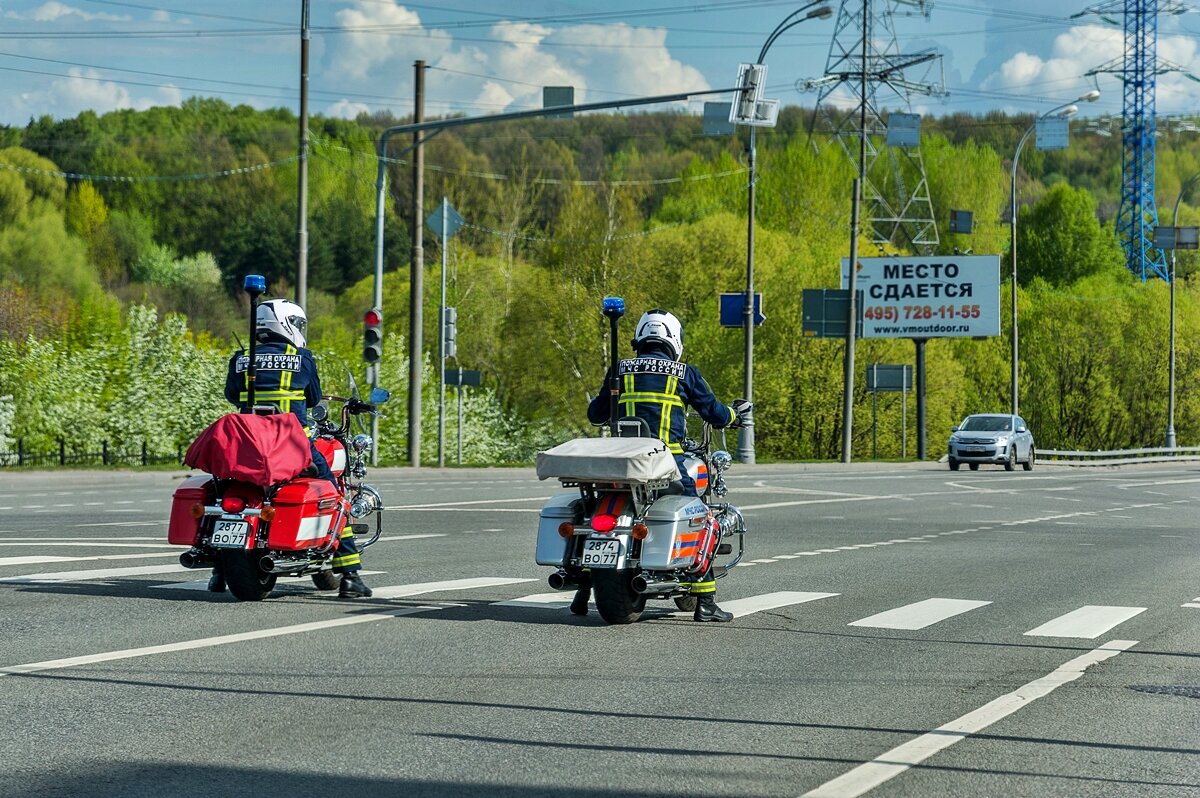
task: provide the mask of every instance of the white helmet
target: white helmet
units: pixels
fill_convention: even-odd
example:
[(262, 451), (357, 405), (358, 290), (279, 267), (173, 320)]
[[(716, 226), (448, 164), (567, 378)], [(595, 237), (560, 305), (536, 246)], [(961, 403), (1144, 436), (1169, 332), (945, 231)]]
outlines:
[(259, 337), (265, 332), (290, 342), (298, 347), (306, 347), (307, 318), (304, 310), (298, 305), (286, 299), (275, 299), (262, 302), (258, 305), (256, 321)]
[(643, 314), (637, 325), (635, 334), (632, 344), (634, 348), (640, 351), (643, 344), (653, 341), (660, 342), (666, 345), (677, 361), (681, 358), (683, 350), (683, 333), (682, 326), (678, 318), (671, 313), (661, 309), (652, 309)]

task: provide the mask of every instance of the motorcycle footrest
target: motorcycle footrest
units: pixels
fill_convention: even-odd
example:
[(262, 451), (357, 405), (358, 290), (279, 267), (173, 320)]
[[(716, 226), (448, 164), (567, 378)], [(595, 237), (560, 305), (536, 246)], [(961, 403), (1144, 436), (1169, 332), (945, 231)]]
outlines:
[(718, 545), (715, 553), (718, 555), (727, 555), (732, 554), (733, 548), (731, 543), (722, 543)]
[(356, 536), (364, 536), (369, 534), (369, 525), (365, 523), (356, 523), (350, 525), (352, 532)]

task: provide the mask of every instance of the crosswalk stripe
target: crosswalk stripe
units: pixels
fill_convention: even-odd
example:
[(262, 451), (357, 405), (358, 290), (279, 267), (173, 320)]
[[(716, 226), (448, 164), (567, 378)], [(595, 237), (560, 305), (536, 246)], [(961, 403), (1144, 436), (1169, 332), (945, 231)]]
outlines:
[(0, 566), (19, 565), (28, 565), (55, 562), (74, 561), (80, 558), (69, 557), (49, 556), (15, 556), (13, 557), (4, 557), (0, 558)]
[(933, 598), (906, 605), (851, 622), (849, 626), (912, 630), (921, 629), (946, 619), (992, 603), (988, 601), (983, 601), (937, 598)]
[[(17, 583), (21, 584), (69, 582), (110, 579), (115, 578), (181, 572), (187, 571), (180, 564), (176, 564), (124, 568), (53, 572), (0, 578), (0, 583)], [(145, 555), (132, 555), (140, 557)]]
[(531, 607), (564, 608), (569, 605), (573, 597), (573, 592), (559, 592), (535, 594), (505, 601), (493, 602), (490, 606)]
[(508, 578), (478, 577), (436, 582), (421, 583), (373, 588), (373, 598), (401, 598), (435, 592), (439, 592), (516, 584), (537, 581), (529, 578)]
[(780, 591), (744, 598), (725, 601), (720, 601), (721, 608), (731, 613), (736, 617), (742, 617), (759, 612), (797, 604), (809, 602), (841, 595), (836, 593), (785, 591)]
[(1089, 639), (1097, 637), (1123, 622), (1145, 611), (1145, 607), (1132, 607), (1087, 605), (1052, 620), (1024, 633), (1027, 636), (1085, 638)]
[[(207, 575), (205, 579), (186, 581), (180, 581), (151, 585), (150, 587), (154, 589), (184, 590), (197, 591), (207, 591), (208, 581)], [(308, 582), (310, 575), (295, 577), (282, 575), (278, 578), (286, 585), (292, 580)], [(385, 573), (381, 571), (360, 570), (359, 576), (367, 576)]]

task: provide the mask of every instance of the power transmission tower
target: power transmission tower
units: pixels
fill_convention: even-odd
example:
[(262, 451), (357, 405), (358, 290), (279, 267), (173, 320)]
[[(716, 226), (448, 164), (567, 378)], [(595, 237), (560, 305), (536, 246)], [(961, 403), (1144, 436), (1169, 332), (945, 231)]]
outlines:
[[(899, 52), (893, 17), (918, 13), (928, 17), (929, 9), (925, 0), (842, 0), (823, 77), (796, 83), (799, 90), (818, 90), (812, 129), (836, 141), (861, 171), (866, 234), (877, 244), (905, 245), (919, 253), (931, 252), (940, 242), (919, 144), (919, 119), (911, 114), (911, 95), (945, 96), (940, 54), (931, 49), (909, 54)], [(937, 83), (907, 80), (904, 71), (921, 65), (938, 70)], [(883, 104), (904, 109), (907, 113), (892, 112), (886, 121), (880, 111)], [(864, 163), (858, 164), (861, 142)]]
[(1116, 229), (1125, 251), (1128, 268), (1145, 282), (1151, 275), (1169, 281), (1165, 252), (1153, 246), (1153, 231), (1158, 222), (1155, 194), (1156, 136), (1156, 76), (1184, 69), (1156, 57), (1158, 14), (1182, 14), (1188, 9), (1176, 0), (1112, 0), (1088, 8), (1076, 14), (1072, 18), (1094, 13), (1106, 22), (1117, 24), (1113, 16), (1123, 14), (1124, 36), (1124, 55), (1088, 71), (1085, 75), (1114, 74), (1123, 84), (1122, 142), (1123, 148), (1122, 190)]

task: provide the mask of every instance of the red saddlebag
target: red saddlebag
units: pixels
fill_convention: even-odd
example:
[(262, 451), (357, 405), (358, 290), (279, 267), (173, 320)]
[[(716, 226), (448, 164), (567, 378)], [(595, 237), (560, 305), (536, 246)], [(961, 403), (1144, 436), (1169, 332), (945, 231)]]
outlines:
[(184, 458), (185, 465), (200, 469), (221, 479), (233, 479), (265, 487), (294, 478), (312, 463), (310, 443), (297, 417), (291, 413), (264, 416), (232, 413), (216, 419), (190, 446)]

